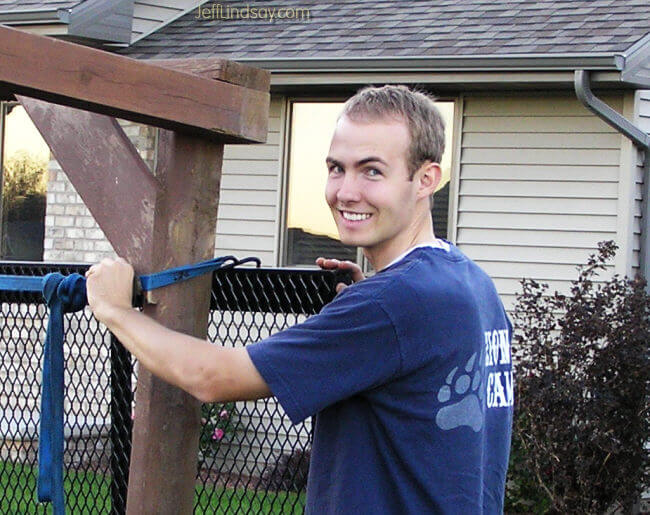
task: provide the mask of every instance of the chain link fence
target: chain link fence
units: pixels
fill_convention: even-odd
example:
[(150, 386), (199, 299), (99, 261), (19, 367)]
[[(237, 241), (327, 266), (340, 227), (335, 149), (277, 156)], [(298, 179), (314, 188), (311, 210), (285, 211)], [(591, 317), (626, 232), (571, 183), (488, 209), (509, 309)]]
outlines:
[[(124, 513), (126, 506), (133, 408), (136, 401), (137, 363), (104, 326), (96, 322), (87, 307), (81, 312), (65, 315), (65, 450), (64, 454), (66, 509), (69, 513)], [(311, 434), (311, 421), (293, 426), (274, 398), (264, 400), (202, 405), (195, 501), (195, 513), (303, 513)], [(0, 352), (2, 356), (0, 369), (0, 514), (47, 513), (52, 509), (36, 502), (37, 454), (42, 350), (47, 324), (47, 309), (39, 293), (0, 291)], [(335, 294), (335, 284), (347, 278), (337, 271), (244, 268), (221, 270), (214, 273), (208, 332), (209, 340), (225, 346), (244, 346), (301, 321), (320, 310)], [(41, 276), (51, 272), (84, 274), (87, 265), (71, 264), (0, 262), (0, 274)]]

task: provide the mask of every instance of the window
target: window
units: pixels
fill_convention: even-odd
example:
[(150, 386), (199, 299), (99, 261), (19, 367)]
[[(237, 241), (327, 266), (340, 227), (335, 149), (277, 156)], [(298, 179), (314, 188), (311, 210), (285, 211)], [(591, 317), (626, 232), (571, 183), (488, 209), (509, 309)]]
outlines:
[(2, 144), (0, 148), (0, 157), (2, 165), (0, 244), (0, 257), (4, 259), (41, 261), (43, 257), (44, 225), (46, 201), (47, 173), (50, 150), (22, 106), (15, 102), (2, 102), (1, 107)]
[[(320, 102), (294, 101), (289, 104), (290, 119), (289, 154), (285, 212), (286, 216), (283, 251), (283, 265), (290, 266), (314, 265), (315, 258), (321, 256), (352, 260), (361, 263), (361, 257), (356, 248), (344, 245), (340, 242), (335, 224), (324, 196), (327, 177), (325, 161), (337, 118), (344, 102)], [(454, 103), (450, 101), (438, 101), (437, 105), (446, 123), (446, 149), (442, 159), (443, 179), (434, 197), (433, 215), (435, 236), (446, 238), (448, 215), (454, 108)]]

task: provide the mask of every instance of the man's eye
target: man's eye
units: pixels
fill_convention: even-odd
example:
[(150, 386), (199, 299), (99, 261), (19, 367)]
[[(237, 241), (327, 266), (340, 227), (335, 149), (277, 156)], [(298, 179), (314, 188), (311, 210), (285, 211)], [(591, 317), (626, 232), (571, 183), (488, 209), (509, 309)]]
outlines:
[(343, 172), (341, 171), (343, 171), (341, 167), (337, 165), (333, 165), (328, 168), (329, 173), (332, 174), (338, 174)]
[(371, 177), (381, 176), (382, 174), (380, 170), (373, 168), (371, 168), (367, 170), (367, 175)]

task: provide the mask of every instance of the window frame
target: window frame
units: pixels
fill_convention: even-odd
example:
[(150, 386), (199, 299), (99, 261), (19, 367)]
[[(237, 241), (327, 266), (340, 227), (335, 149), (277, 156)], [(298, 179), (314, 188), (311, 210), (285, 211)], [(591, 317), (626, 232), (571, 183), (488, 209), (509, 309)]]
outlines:
[[(276, 242), (277, 267), (287, 267), (288, 255), (287, 220), (288, 216), (289, 170), (293, 115), (293, 105), (297, 103), (343, 103), (355, 93), (353, 92), (348, 96), (335, 95), (309, 96), (285, 96), (282, 106), (283, 122), (281, 129), (282, 144), (278, 204), (279, 209)], [(457, 213), (460, 165), (460, 139), (462, 129), (463, 95), (440, 95), (435, 100), (439, 102), (453, 102), (453, 129), (451, 137), (451, 162), (447, 216), (447, 239), (455, 244), (457, 229)], [(365, 273), (372, 272), (371, 268), (361, 249), (357, 248), (357, 261)], [(316, 265), (291, 265), (292, 268), (316, 268)]]

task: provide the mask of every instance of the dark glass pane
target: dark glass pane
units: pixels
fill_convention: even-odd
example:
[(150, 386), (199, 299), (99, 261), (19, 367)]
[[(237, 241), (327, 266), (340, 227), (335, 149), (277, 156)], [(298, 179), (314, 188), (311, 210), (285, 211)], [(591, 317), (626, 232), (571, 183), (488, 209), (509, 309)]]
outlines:
[(442, 238), (447, 239), (448, 224), (449, 192), (449, 182), (444, 187), (434, 194), (434, 205), (431, 211), (433, 219), (434, 233), (437, 238)]
[(32, 260), (41, 261), (43, 257), (44, 227), (46, 202), (47, 170), (49, 150), (21, 106), (16, 104), (4, 104), (2, 111), (4, 129), (2, 155), (2, 206), (1, 241), (0, 252), (2, 258), (13, 260)]
[(334, 258), (345, 260), (356, 261), (357, 255), (357, 247), (344, 245), (338, 240), (327, 236), (321, 235), (311, 234), (299, 228), (289, 228), (287, 236), (287, 246), (288, 252), (287, 261), (287, 265), (291, 266), (296, 265), (314, 265), (317, 257), (323, 257)]

